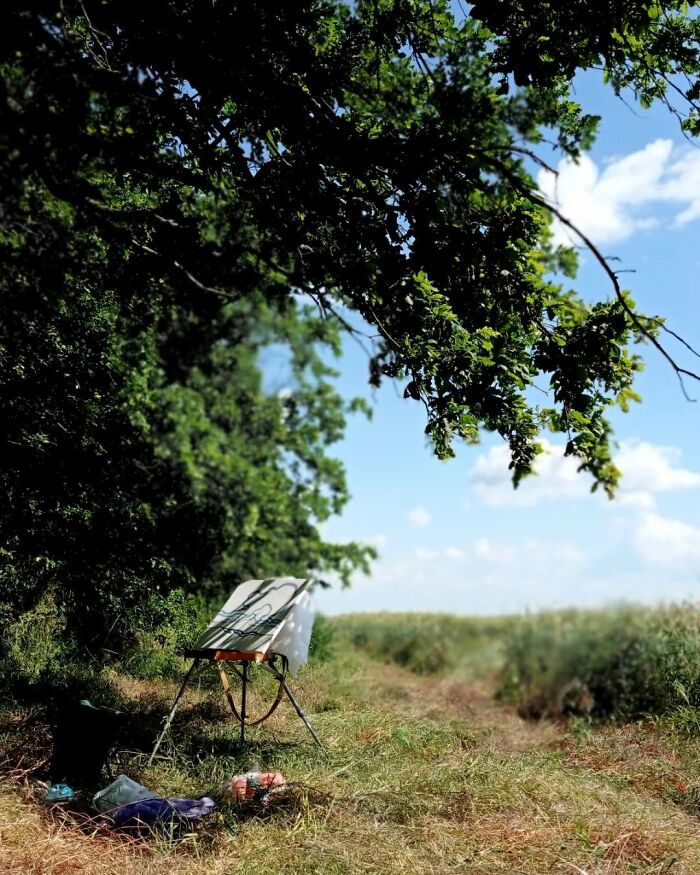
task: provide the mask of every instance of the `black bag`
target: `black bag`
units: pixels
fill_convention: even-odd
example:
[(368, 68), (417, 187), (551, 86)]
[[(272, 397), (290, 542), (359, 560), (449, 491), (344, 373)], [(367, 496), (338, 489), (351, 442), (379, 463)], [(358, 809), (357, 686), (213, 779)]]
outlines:
[(120, 713), (109, 709), (95, 707), (87, 700), (65, 704), (58, 709), (52, 726), (53, 752), (50, 764), (50, 775), (52, 782), (63, 782), (74, 788), (84, 788), (96, 786), (101, 782), (101, 774), (120, 727), (122, 718)]

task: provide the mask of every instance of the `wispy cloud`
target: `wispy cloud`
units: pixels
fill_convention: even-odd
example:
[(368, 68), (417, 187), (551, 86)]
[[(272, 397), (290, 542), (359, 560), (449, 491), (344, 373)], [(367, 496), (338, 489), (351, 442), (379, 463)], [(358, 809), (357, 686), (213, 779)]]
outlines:
[(414, 548), (414, 554), (417, 559), (423, 561), (431, 561), (436, 559), (440, 556), (440, 552), (436, 550), (425, 548), (419, 547)]
[(444, 560), (457, 561), (469, 561), (470, 568), (493, 569), (512, 571), (516, 569), (526, 569), (530, 572), (539, 572), (556, 568), (561, 574), (563, 568), (573, 569), (582, 566), (585, 560), (584, 553), (572, 544), (537, 540), (513, 541), (498, 540), (481, 537), (461, 546), (449, 546), (445, 548), (430, 548), (418, 547), (414, 548), (414, 556), (420, 561), (433, 563)]
[(429, 525), (432, 518), (428, 511), (421, 505), (417, 505), (407, 515), (410, 523), (414, 526), (419, 528), (423, 528)]

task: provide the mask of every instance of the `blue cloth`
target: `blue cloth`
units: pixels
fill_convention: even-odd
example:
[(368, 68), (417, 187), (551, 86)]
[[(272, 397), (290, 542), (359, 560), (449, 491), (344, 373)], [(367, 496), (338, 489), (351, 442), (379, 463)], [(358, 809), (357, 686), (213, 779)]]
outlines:
[(204, 797), (200, 799), (170, 798), (155, 797), (151, 799), (141, 800), (125, 804), (114, 811), (110, 815), (115, 826), (132, 826), (139, 823), (150, 824), (176, 819), (195, 819), (208, 815), (215, 807), (215, 803), (210, 797)]

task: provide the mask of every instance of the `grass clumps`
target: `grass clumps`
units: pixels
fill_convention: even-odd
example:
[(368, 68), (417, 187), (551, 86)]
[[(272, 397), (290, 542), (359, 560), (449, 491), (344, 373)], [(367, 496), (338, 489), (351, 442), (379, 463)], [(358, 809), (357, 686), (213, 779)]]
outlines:
[(310, 661), (316, 663), (324, 662), (330, 659), (334, 656), (336, 647), (336, 631), (332, 621), (323, 615), (318, 614), (315, 618), (310, 639), (309, 654)]
[[(284, 702), (268, 722), (249, 731), (246, 748), (238, 746), (238, 729), (219, 690), (216, 670), (205, 666), (188, 687), (171, 731), (151, 765), (148, 752), (177, 691), (177, 681), (134, 678), (112, 667), (102, 672), (119, 694), (125, 719), (111, 762), (115, 773), (122, 771), (161, 795), (213, 796), (217, 811), (185, 833), (171, 836), (115, 834), (81, 812), (44, 806), (31, 791), (52, 744), (44, 709), (15, 704), (0, 715), (0, 872), (102, 875), (118, 872), (128, 875), (244, 875), (252, 870), (291, 875), (403, 875), (408, 872), (524, 873), (564, 872), (696, 875), (700, 870), (700, 805), (700, 741), (677, 728), (679, 710), (653, 720), (602, 724), (587, 720), (533, 722), (521, 719), (511, 705), (493, 700), (496, 672), (505, 651), (509, 671), (517, 644), (520, 662), (531, 667), (532, 692), (546, 657), (569, 660), (551, 684), (553, 691), (602, 634), (610, 649), (595, 671), (603, 671), (618, 643), (638, 640), (654, 629), (668, 660), (687, 663), (683, 682), (692, 703), (692, 615), (648, 612), (635, 611), (607, 617), (585, 612), (586, 634), (578, 632), (578, 614), (550, 615), (532, 620), (389, 616), (334, 618), (320, 623), (328, 648), (320, 647), (294, 683), (294, 690), (324, 742), (324, 751), (314, 746), (290, 705)], [(222, 790), (233, 774), (248, 770), (255, 762), (264, 771), (282, 771), (294, 789), (283, 806), (265, 812), (241, 810)], [(447, 642), (448, 659), (438, 673), (422, 674), (398, 664), (406, 640), (417, 642), (428, 635)], [(250, 689), (254, 712), (272, 692), (255, 678)], [(393, 626), (402, 632), (386, 639), (384, 633)], [(94, 704), (107, 704), (93, 689)]]
[(500, 697), (516, 703), (524, 716), (537, 718), (581, 714), (603, 719), (630, 720), (647, 714), (663, 714), (689, 708), (692, 714), (700, 705), (700, 612), (693, 606), (667, 609), (622, 608), (604, 611), (568, 611), (547, 613), (525, 618), (515, 625), (506, 643)]
[(338, 624), (339, 636), (346, 645), (361, 650), (373, 658), (400, 666), (420, 675), (439, 675), (459, 671), (461, 677), (478, 675), (499, 664), (503, 639), (516, 622), (511, 617), (464, 617), (442, 614), (420, 614), (380, 613), (342, 616)]

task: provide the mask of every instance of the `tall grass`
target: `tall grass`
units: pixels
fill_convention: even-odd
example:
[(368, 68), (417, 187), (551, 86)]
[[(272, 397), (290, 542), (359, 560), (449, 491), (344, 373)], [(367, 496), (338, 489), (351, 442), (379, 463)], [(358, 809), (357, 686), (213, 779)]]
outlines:
[(418, 614), (380, 613), (347, 615), (335, 620), (339, 639), (346, 645), (363, 651), (374, 658), (404, 667), (418, 674), (444, 674), (450, 672), (460, 672), (467, 679), (484, 673), (500, 664), (503, 643), (517, 621), (509, 617), (465, 617), (443, 614)]
[(700, 708), (700, 610), (691, 606), (655, 610), (633, 607), (602, 611), (568, 611), (539, 614), (521, 620), (512, 630), (505, 647), (505, 661), (499, 693), (501, 697), (516, 702), (524, 714), (535, 717), (554, 716), (568, 712), (588, 713), (598, 718), (631, 719), (647, 714), (664, 714), (679, 708)]
[(692, 725), (700, 725), (700, 609), (688, 605), (659, 609), (632, 606), (601, 610), (567, 610), (520, 617), (480, 618), (433, 614), (356, 614), (329, 621), (336, 637), (336, 647), (360, 650), (376, 660), (404, 667), (418, 674), (446, 676), (468, 681), (497, 671), (500, 677), (497, 698), (516, 704), (523, 716), (538, 718), (580, 713), (600, 719), (630, 720), (642, 716), (684, 712)]

